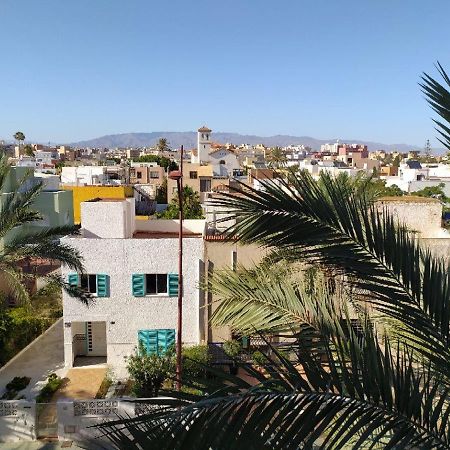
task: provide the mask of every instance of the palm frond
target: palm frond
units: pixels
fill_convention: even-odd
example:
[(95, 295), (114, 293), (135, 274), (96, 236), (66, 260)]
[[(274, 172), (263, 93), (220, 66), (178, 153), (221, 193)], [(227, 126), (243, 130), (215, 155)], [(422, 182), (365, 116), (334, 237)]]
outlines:
[(445, 85), (441, 84), (425, 72), (421, 77), (422, 82), (419, 84), (427, 101), (435, 113), (436, 113), (445, 121), (433, 120), (436, 125), (436, 129), (441, 137), (437, 139), (450, 151), (450, 93), (448, 89), (450, 86), (450, 79), (439, 62), (437, 62), (436, 67), (438, 71), (445, 83)]
[(240, 195), (222, 194), (221, 198), (213, 201), (214, 205), (238, 219), (227, 231), (228, 236), (246, 243), (258, 243), (270, 248), (293, 251), (306, 262), (329, 268), (335, 275), (339, 275), (352, 289), (365, 294), (360, 297), (365, 302), (369, 302), (380, 312), (393, 318), (409, 330), (408, 337), (415, 336), (416, 345), (427, 358), (431, 358), (450, 381), (449, 323), (448, 306), (450, 302), (449, 271), (444, 261), (435, 258), (421, 248), (414, 236), (402, 224), (398, 224), (386, 211), (381, 210), (341, 179), (337, 180), (326, 174), (322, 174), (319, 184), (306, 172), (302, 172), (277, 185), (269, 180), (264, 183), (264, 191), (247, 188), (238, 190)]

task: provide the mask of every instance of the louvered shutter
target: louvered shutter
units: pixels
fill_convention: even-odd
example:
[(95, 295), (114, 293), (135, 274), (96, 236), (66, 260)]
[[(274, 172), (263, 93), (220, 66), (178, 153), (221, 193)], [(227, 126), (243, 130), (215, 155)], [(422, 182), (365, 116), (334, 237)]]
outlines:
[(97, 296), (100, 297), (109, 297), (109, 276), (105, 274), (97, 274), (96, 278), (97, 286)]
[(177, 297), (178, 295), (178, 287), (179, 279), (178, 274), (174, 273), (169, 273), (168, 276), (168, 295), (171, 297)]
[(137, 297), (141, 297), (145, 296), (145, 275), (143, 274), (133, 274), (132, 277), (132, 292), (133, 296)]

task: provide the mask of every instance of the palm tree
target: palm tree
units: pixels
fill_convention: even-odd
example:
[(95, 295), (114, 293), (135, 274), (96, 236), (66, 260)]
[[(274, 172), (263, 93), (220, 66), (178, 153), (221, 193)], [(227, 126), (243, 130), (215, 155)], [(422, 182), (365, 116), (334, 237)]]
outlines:
[(158, 141), (157, 146), (156, 146), (158, 151), (162, 153), (170, 150), (170, 147), (167, 139), (165, 138), (160, 138)]
[[(25, 303), (29, 301), (29, 293), (26, 288), (27, 281), (35, 277), (21, 270), (20, 263), (35, 258), (42, 258), (66, 264), (71, 268), (79, 272), (83, 272), (82, 258), (78, 251), (67, 245), (60, 242), (58, 237), (78, 231), (74, 226), (42, 227), (33, 227), (34, 222), (42, 220), (40, 213), (33, 208), (33, 204), (42, 190), (42, 184), (35, 181), (31, 182), (32, 177), (29, 173), (21, 180), (19, 189), (11, 192), (7, 187), (11, 171), (7, 156), (1, 156), (0, 162), (0, 271), (5, 290), (4, 294), (13, 296), (17, 301)], [(90, 296), (77, 288), (71, 287), (60, 276), (48, 275), (46, 280), (58, 285), (74, 296), (78, 297), (85, 302), (89, 301)]]
[(283, 166), (286, 162), (286, 157), (281, 148), (281, 147), (276, 146), (271, 150), (269, 158), (270, 165), (275, 168), (279, 168)]
[[(248, 188), (238, 189), (239, 196), (224, 193), (214, 204), (239, 219), (227, 232), (228, 238), (263, 245), (274, 251), (267, 262), (257, 269), (221, 272), (209, 287), (222, 301), (213, 318), (215, 324), (229, 324), (236, 332), (247, 333), (253, 330), (290, 336), (292, 343), (286, 346), (289, 357), (273, 348), (267, 356), (266, 375), (261, 375), (246, 363), (240, 366), (259, 381), (257, 385), (214, 372), (219, 381), (204, 383), (201, 388), (203, 395), (171, 394), (172, 400), (155, 399), (149, 402), (160, 406), (137, 419), (121, 419), (101, 427), (117, 447), (194, 448), (310, 448), (314, 445), (325, 448), (450, 448), (450, 354), (448, 348), (450, 336), (450, 277), (447, 265), (421, 248), (409, 231), (373, 204), (373, 195), (366, 195), (360, 183), (353, 183), (346, 177), (332, 178), (324, 173), (317, 184), (308, 173), (301, 172), (278, 184), (266, 180), (264, 192)], [(320, 268), (325, 272), (322, 282), (307, 282), (298, 261)]]
[(19, 152), (20, 154), (21, 142), (22, 144), (25, 139), (25, 136), (23, 132), (19, 131), (18, 131), (14, 134), (14, 138), (18, 143), (19, 148)]

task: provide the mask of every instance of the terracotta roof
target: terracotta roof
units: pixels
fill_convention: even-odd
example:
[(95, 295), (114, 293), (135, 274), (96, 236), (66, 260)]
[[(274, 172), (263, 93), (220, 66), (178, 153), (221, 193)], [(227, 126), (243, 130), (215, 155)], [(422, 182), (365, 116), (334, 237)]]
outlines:
[(204, 125), (205, 126), (203, 126), (197, 130), (200, 132), (209, 132), (213, 131), (211, 130)]

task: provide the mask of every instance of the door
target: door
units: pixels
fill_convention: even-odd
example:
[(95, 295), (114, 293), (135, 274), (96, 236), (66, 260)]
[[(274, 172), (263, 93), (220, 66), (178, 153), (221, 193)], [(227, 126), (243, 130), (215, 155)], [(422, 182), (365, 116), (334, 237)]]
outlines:
[(106, 322), (86, 322), (86, 356), (106, 356), (107, 354)]

